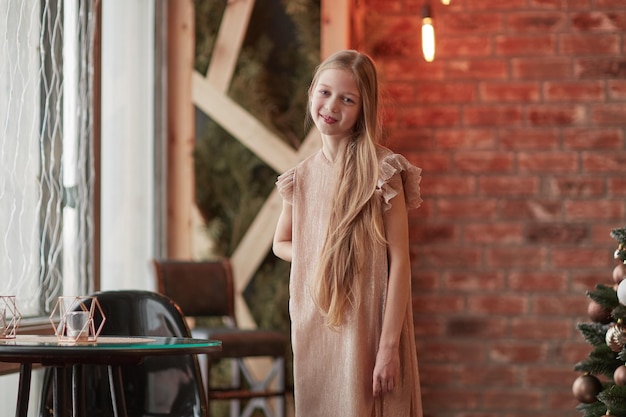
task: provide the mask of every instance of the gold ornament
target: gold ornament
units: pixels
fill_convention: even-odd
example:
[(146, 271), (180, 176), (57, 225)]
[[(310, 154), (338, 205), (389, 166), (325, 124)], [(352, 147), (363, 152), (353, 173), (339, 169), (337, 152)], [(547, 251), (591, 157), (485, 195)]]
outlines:
[(617, 323), (613, 323), (607, 331), (605, 339), (606, 340), (606, 344), (610, 347), (612, 351), (616, 352), (620, 352), (623, 348), (626, 342), (626, 335), (620, 319)]

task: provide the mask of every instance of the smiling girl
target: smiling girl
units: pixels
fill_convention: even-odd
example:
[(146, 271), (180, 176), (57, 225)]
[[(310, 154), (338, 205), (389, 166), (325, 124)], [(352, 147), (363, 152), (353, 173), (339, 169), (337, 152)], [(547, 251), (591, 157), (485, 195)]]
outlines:
[(420, 417), (422, 412), (411, 303), (411, 285), (407, 210), (421, 205), (419, 185), (421, 170), (411, 164), (403, 157), (380, 145), (381, 131), (378, 85), (375, 65), (367, 55), (354, 51), (341, 51), (331, 56), (317, 68), (308, 92), (309, 102), (308, 116), (321, 134), (322, 146), (319, 151), (278, 177), (277, 187), (283, 199), (283, 205), (274, 236), (273, 251), (281, 259), (291, 262), (289, 307), (292, 326), (292, 335), (295, 409), (297, 417)]

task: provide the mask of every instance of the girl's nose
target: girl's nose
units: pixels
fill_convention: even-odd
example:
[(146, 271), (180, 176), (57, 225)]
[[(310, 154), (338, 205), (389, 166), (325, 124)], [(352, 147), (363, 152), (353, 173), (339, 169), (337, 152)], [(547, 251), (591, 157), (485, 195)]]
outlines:
[(338, 110), (338, 104), (336, 99), (329, 99), (327, 102), (326, 106), (329, 111), (333, 113), (336, 113)]

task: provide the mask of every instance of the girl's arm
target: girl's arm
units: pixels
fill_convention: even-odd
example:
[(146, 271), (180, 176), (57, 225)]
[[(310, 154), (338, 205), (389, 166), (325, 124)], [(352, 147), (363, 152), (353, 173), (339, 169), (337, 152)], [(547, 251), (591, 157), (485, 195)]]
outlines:
[(292, 259), (292, 205), (283, 200), (282, 210), (278, 220), (273, 240), (273, 251), (276, 256), (290, 263)]
[(410, 292), (411, 284), (409, 247), (408, 240), (408, 220), (403, 188), (400, 175), (396, 174), (389, 182), (395, 190), (400, 190), (399, 194), (391, 200), (391, 208), (384, 213), (384, 221), (388, 252), (389, 268), (389, 277), (387, 287), (387, 295), (381, 335), (373, 375), (373, 395), (377, 396), (393, 390), (398, 381), (400, 367), (399, 348), (399, 341), (406, 311), (411, 296)]

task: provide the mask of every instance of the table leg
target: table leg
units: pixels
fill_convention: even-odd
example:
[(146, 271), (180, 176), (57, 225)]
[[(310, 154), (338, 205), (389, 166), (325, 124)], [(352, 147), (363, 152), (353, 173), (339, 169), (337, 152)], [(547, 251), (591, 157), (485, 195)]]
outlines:
[(71, 412), (68, 408), (68, 405), (66, 400), (67, 386), (66, 382), (67, 370), (64, 366), (55, 366), (54, 369), (53, 396), (53, 408), (55, 417), (62, 417), (71, 416)]
[(109, 382), (111, 394), (113, 409), (115, 417), (127, 417), (123, 387), (123, 381), (121, 367), (120, 365), (108, 365)]
[(16, 417), (27, 417), (29, 400), (30, 388), (32, 365), (31, 363), (22, 363), (20, 367), (19, 383), (18, 392), (18, 396), (16, 412)]
[(83, 372), (83, 368), (81, 364), (76, 364), (72, 366), (72, 402), (73, 416), (86, 416), (85, 395)]

